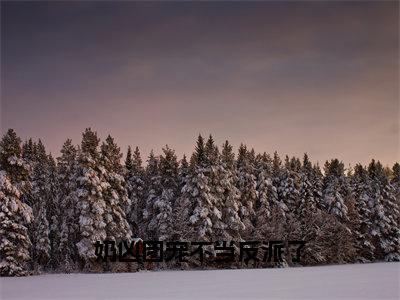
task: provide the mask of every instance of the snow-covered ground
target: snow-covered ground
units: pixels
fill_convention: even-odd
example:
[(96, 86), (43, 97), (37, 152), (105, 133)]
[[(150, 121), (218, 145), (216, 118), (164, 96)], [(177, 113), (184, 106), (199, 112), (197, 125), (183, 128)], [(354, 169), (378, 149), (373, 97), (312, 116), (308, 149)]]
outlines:
[(83, 274), (61, 275), (48, 275), (19, 278), (0, 278), (2, 300), (11, 299), (155, 299), (218, 299), (222, 298), (239, 299), (400, 299), (400, 263), (376, 263), (374, 264), (342, 265), (333, 266), (275, 269), (221, 270), (199, 271), (167, 271), (113, 274)]

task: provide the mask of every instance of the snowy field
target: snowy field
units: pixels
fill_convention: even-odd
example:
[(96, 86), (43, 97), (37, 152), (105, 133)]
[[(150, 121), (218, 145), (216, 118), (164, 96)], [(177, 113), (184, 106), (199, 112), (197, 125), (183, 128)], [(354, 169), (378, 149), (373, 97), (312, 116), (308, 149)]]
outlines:
[(223, 298), (238, 299), (400, 299), (399, 282), (400, 263), (377, 263), (373, 264), (343, 265), (318, 267), (275, 269), (223, 270), (199, 271), (167, 271), (113, 274), (85, 274), (36, 276), (24, 278), (1, 278), (1, 300), (14, 299), (219, 299)]

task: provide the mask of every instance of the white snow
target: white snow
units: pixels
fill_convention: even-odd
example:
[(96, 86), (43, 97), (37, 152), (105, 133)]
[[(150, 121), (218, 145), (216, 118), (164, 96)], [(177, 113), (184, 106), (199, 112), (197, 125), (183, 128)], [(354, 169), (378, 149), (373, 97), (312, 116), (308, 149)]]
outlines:
[(16, 299), (153, 299), (268, 299), (400, 299), (399, 275), (400, 263), (375, 263), (373, 264), (341, 265), (316, 267), (273, 269), (214, 270), (202, 271), (159, 271), (132, 273), (108, 274), (73, 274), (65, 275), (57, 274), (38, 276), (14, 278), (0, 278), (0, 296), (1, 300)]

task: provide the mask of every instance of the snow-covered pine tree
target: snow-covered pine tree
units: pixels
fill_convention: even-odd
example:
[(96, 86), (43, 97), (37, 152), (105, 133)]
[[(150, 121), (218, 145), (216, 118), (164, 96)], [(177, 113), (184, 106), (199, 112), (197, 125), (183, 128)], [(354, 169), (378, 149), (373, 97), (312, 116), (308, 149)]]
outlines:
[(100, 141), (96, 133), (88, 127), (83, 134), (81, 145), (77, 160), (76, 177), (76, 189), (73, 193), (75, 198), (71, 202), (77, 203), (77, 207), (79, 216), (79, 225), (78, 238), (76, 245), (80, 259), (81, 267), (86, 270), (102, 270), (100, 262), (96, 262), (95, 249), (94, 245), (96, 241), (102, 241), (107, 237), (106, 228), (106, 224), (104, 220), (104, 215), (106, 211), (106, 203), (104, 199), (105, 194), (109, 188), (109, 183), (105, 181), (104, 174), (100, 164), (99, 143)]
[(362, 165), (358, 164), (355, 167), (351, 182), (352, 190), (355, 201), (355, 207), (358, 214), (358, 218), (352, 219), (354, 240), (357, 253), (357, 259), (361, 261), (374, 261), (374, 247), (371, 240), (372, 224), (372, 216), (369, 204), (372, 201), (371, 196), (372, 195), (371, 184), (367, 170)]
[(223, 240), (228, 240), (237, 242), (241, 240), (241, 233), (245, 228), (245, 226), (241, 220), (239, 213), (240, 205), (240, 193), (237, 187), (236, 188), (237, 176), (235, 166), (235, 156), (233, 152), (233, 147), (226, 140), (222, 147), (221, 155), (220, 174), (220, 184), (222, 188), (223, 203), (222, 208), (222, 221), (225, 226)]
[(282, 170), (280, 180), (280, 184), (278, 188), (278, 196), (281, 202), (285, 203), (288, 208), (291, 215), (295, 215), (298, 210), (300, 202), (300, 177), (299, 173), (301, 165), (299, 161), (294, 158), (290, 159), (286, 155), (284, 168)]
[(270, 204), (271, 208), (273, 208), (275, 212), (281, 216), (281, 221), (283, 224), (286, 217), (286, 213), (290, 210), (289, 209), (286, 204), (279, 195), (279, 191), (281, 186), (281, 180), (283, 176), (284, 171), (284, 167), (282, 166), (282, 162), (277, 152), (275, 150), (272, 163), (272, 182), (274, 188), (270, 196)]
[(344, 222), (348, 220), (347, 216), (347, 212), (346, 199), (350, 193), (350, 188), (346, 177), (344, 173), (344, 164), (337, 159), (334, 159), (325, 163), (325, 175), (323, 187), (323, 204), (326, 211), (338, 217), (340, 221)]
[[(283, 218), (284, 224), (284, 230), (281, 239), (286, 240), (298, 240), (301, 236), (301, 224), (300, 217), (297, 213), (301, 202), (300, 199), (300, 177), (301, 163), (298, 158), (290, 158), (286, 155), (284, 167), (281, 169), (280, 184), (278, 188), (278, 195), (280, 203), (284, 203), (288, 209), (285, 213)], [(288, 264), (291, 260), (291, 259), (287, 254), (285, 258)]]
[(189, 216), (191, 205), (190, 200), (181, 193), (183, 189), (189, 180), (190, 168), (185, 155), (184, 155), (180, 163), (178, 171), (179, 185), (179, 196), (176, 200), (173, 209), (173, 226), (174, 230), (173, 236), (173, 240), (179, 241), (183, 241), (188, 240), (188, 235), (189, 233), (187, 229), (189, 225)]
[(225, 185), (229, 183), (224, 179), (227, 175), (222, 165), (221, 159), (218, 147), (216, 146), (212, 136), (210, 135), (205, 145), (206, 169), (205, 173), (209, 181), (210, 192), (211, 196), (212, 207), (210, 215), (211, 220), (212, 224), (213, 238), (216, 241), (226, 238), (225, 232), (227, 225), (223, 220), (223, 211), (225, 200), (225, 192), (227, 187)]
[(33, 170), (31, 179), (32, 189), (30, 194), (32, 203), (32, 207), (34, 218), (31, 235), (32, 234), (31, 238), (33, 246), (32, 251), (32, 258), (35, 270), (40, 271), (47, 268), (49, 263), (51, 252), (51, 247), (49, 235), (50, 233), (50, 226), (48, 216), (49, 215), (47, 211), (51, 203), (52, 192), (50, 188), (50, 184), (49, 163), (45, 148), (40, 139), (34, 148)]
[(313, 211), (316, 209), (317, 205), (316, 201), (314, 197), (315, 193), (314, 192), (314, 186), (312, 180), (314, 176), (314, 171), (310, 160), (307, 154), (304, 154), (302, 166), (300, 172), (300, 184), (299, 188), (300, 204), (297, 211), (300, 221), (308, 211)]
[(257, 187), (257, 200), (255, 204), (256, 219), (255, 220), (255, 229), (257, 238), (264, 240), (268, 240), (267, 233), (268, 229), (270, 226), (271, 207), (271, 203), (270, 198), (274, 196), (272, 195), (277, 192), (272, 182), (272, 159), (265, 153), (257, 155), (256, 160), (256, 164), (255, 171), (256, 169)]
[(106, 225), (105, 227), (107, 240), (118, 241), (129, 241), (132, 237), (132, 233), (125, 213), (130, 205), (125, 180), (123, 176), (123, 168), (121, 163), (122, 153), (112, 137), (108, 135), (105, 142), (101, 146), (101, 155), (100, 159), (101, 163), (101, 170), (105, 179), (108, 184), (108, 188), (102, 193), (106, 205), (106, 209), (104, 217)]
[(318, 178), (317, 169), (313, 167), (307, 154), (304, 154), (303, 161), (300, 171), (300, 188), (299, 192), (300, 200), (300, 204), (297, 211), (297, 218), (299, 221), (301, 229), (301, 240), (306, 241), (307, 242), (303, 250), (305, 263), (313, 265), (318, 263), (322, 263), (326, 261), (326, 259), (323, 254), (323, 248), (321, 244), (322, 240), (325, 238), (321, 229), (321, 220), (323, 220), (323, 213), (318, 207), (316, 197), (319, 197), (321, 192), (316, 185), (316, 181)]
[(47, 178), (48, 184), (49, 200), (47, 212), (47, 218), (49, 222), (50, 228), (49, 237), (51, 246), (50, 261), (49, 263), (51, 268), (54, 269), (59, 268), (60, 260), (58, 254), (58, 248), (60, 244), (61, 236), (62, 215), (63, 213), (58, 196), (58, 191), (59, 187), (57, 173), (57, 168), (56, 161), (50, 153), (47, 159), (48, 164), (47, 167), (47, 172), (48, 176)]
[[(327, 255), (328, 261), (341, 262), (353, 262), (356, 256), (356, 249), (354, 243), (354, 234), (351, 229), (353, 226), (350, 217), (353, 219), (357, 218), (357, 211), (354, 203), (349, 181), (345, 174), (344, 164), (337, 159), (334, 159), (326, 162), (324, 167), (325, 171), (325, 176), (323, 180), (323, 197), (322, 202), (323, 210), (334, 216), (335, 221), (331, 228), (328, 228), (330, 232), (323, 232), (326, 237), (332, 236), (330, 244), (328, 240), (327, 242), (329, 246), (325, 246), (325, 248), (331, 248)], [(336, 240), (337, 240), (336, 244), (332, 244), (332, 240)]]
[[(102, 193), (106, 205), (104, 217), (106, 236), (106, 240), (116, 242), (116, 245), (124, 241), (130, 242), (132, 239), (132, 232), (125, 212), (129, 210), (130, 204), (125, 179), (123, 175), (124, 170), (121, 163), (122, 153), (112, 137), (109, 134), (101, 146), (100, 165), (101, 163), (100, 169), (105, 181), (108, 183), (108, 188)], [(132, 264), (121, 262), (114, 262), (106, 264), (105, 268), (113, 272), (128, 271), (132, 270)]]
[(257, 189), (257, 184), (256, 179), (254, 173), (254, 166), (251, 161), (253, 161), (251, 152), (248, 151), (245, 145), (241, 144), (239, 148), (238, 154), (237, 165), (237, 187), (239, 190), (241, 195), (240, 202), (241, 206), (240, 209), (240, 213), (241, 219), (245, 226), (245, 228), (242, 234), (242, 239), (249, 240), (253, 239), (254, 230), (255, 214), (254, 207), (258, 196)]
[(78, 203), (76, 202), (78, 199), (75, 194), (77, 183), (75, 178), (77, 165), (77, 150), (70, 139), (67, 139), (64, 143), (61, 150), (61, 156), (57, 157), (57, 197), (61, 212), (60, 229), (60, 242), (57, 248), (57, 257), (59, 261), (59, 267), (62, 271), (71, 272), (78, 268), (76, 262), (79, 255), (77, 251), (76, 244), (78, 242), (79, 222), (79, 212), (77, 207)]
[[(256, 230), (256, 235), (265, 240), (284, 240), (288, 232), (287, 229), (289, 223), (287, 221), (288, 208), (284, 202), (278, 196), (278, 190), (281, 185), (281, 180), (283, 172), (284, 171), (282, 165), (281, 160), (276, 150), (271, 163), (268, 156), (261, 158), (264, 162), (261, 164), (266, 170), (267, 182), (266, 180), (267, 194), (269, 205), (269, 215), (266, 219), (264, 215), (257, 216), (259, 221)], [(278, 265), (282, 266), (287, 264), (286, 258), (285, 261)], [(259, 222), (264, 218), (268, 223)], [(257, 190), (262, 191), (260, 184)], [(263, 263), (264, 266), (271, 265), (267, 263)], [(258, 176), (258, 182), (262, 177)], [(271, 183), (268, 183), (270, 179)]]
[(142, 166), (142, 161), (139, 149), (137, 146), (132, 156), (131, 147), (128, 147), (128, 150), (125, 162), (125, 179), (127, 183), (128, 195), (131, 204), (129, 211), (127, 215), (134, 236), (144, 236), (143, 227), (143, 212), (146, 206), (145, 195), (145, 181), (144, 170)]
[(204, 140), (201, 135), (199, 135), (195, 151), (191, 158), (191, 164), (190, 173), (188, 176), (187, 182), (182, 190), (182, 195), (185, 199), (181, 200), (191, 203), (191, 206), (189, 214), (189, 229), (190, 233), (188, 235), (190, 240), (205, 241), (212, 241), (213, 239), (212, 213), (213, 207), (213, 202), (210, 185), (210, 180), (207, 175), (207, 160), (205, 152), (205, 145)]
[(377, 259), (384, 259), (388, 261), (400, 261), (400, 229), (397, 220), (399, 213), (399, 208), (396, 202), (395, 193), (392, 185), (390, 184), (389, 179), (385, 173), (384, 169), (379, 161), (372, 160), (372, 161), (368, 167), (368, 171), (371, 182), (373, 200), (371, 209), (372, 209), (373, 219), (373, 230), (372, 234), (374, 237), (377, 250), (375, 253)]
[(27, 275), (29, 270), (28, 263), (30, 259), (30, 255), (29, 251), (31, 244), (28, 233), (27, 225), (31, 222), (33, 216), (31, 208), (26, 204), (21, 201), (21, 192), (12, 183), (6, 172), (4, 170), (0, 170), (0, 254), (0, 276), (20, 276)]
[(153, 151), (152, 149), (148, 158), (146, 170), (146, 205), (143, 211), (143, 227), (142, 231), (144, 239), (156, 239), (157, 234), (156, 232), (156, 228), (152, 226), (154, 217), (155, 219), (154, 204), (162, 192), (161, 179), (159, 167), (159, 158), (154, 155)]
[(155, 233), (156, 240), (169, 241), (173, 236), (173, 208), (175, 205), (175, 200), (178, 196), (178, 188), (179, 184), (178, 179), (178, 165), (177, 158), (174, 151), (167, 146), (163, 150), (163, 155), (160, 156), (159, 161), (159, 171), (160, 181), (156, 180), (155, 183), (159, 183), (161, 186), (154, 189), (160, 192), (153, 200), (151, 209), (153, 216), (149, 224), (149, 230)]
[[(273, 185), (270, 191), (270, 209), (271, 213), (269, 225), (263, 227), (263, 235), (267, 237), (270, 240), (296, 240), (300, 238), (300, 224), (296, 216), (296, 208), (299, 202), (299, 178), (298, 174), (301, 163), (295, 159), (290, 160), (287, 156), (283, 166), (278, 153), (275, 150), (272, 162), (272, 172), (271, 176)], [(290, 257), (285, 257), (282, 266), (287, 265), (290, 261)]]
[(24, 193), (28, 193), (30, 186), (28, 181), (30, 169), (21, 156), (21, 140), (12, 129), (9, 129), (0, 142), (0, 276), (20, 276), (27, 275), (29, 271), (30, 251), (31, 243), (28, 232), (27, 226), (31, 223), (33, 216), (31, 208), (21, 200)]

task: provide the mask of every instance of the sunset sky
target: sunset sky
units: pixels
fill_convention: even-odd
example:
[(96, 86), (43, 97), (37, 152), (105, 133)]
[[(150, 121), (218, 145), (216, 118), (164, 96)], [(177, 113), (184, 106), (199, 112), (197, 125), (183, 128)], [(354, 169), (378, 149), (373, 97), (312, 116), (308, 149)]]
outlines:
[(391, 2), (125, 2), (7, 2), (1, 1), (1, 133), (13, 127), (23, 139), (28, 137), (41, 138), (53, 154), (57, 155), (65, 139), (69, 137), (78, 145), (83, 130), (90, 125), (103, 138), (110, 132), (125, 152), (128, 144), (139, 146), (144, 157), (153, 148), (157, 154), (165, 144), (171, 145), (179, 155), (192, 153), (197, 134), (212, 134), (219, 145), (227, 138), (236, 148), (242, 141), (257, 151), (301, 156), (306, 151), (315, 162), (337, 157), (347, 163), (367, 162), (374, 157), (389, 165), (399, 160), (399, 2)]

